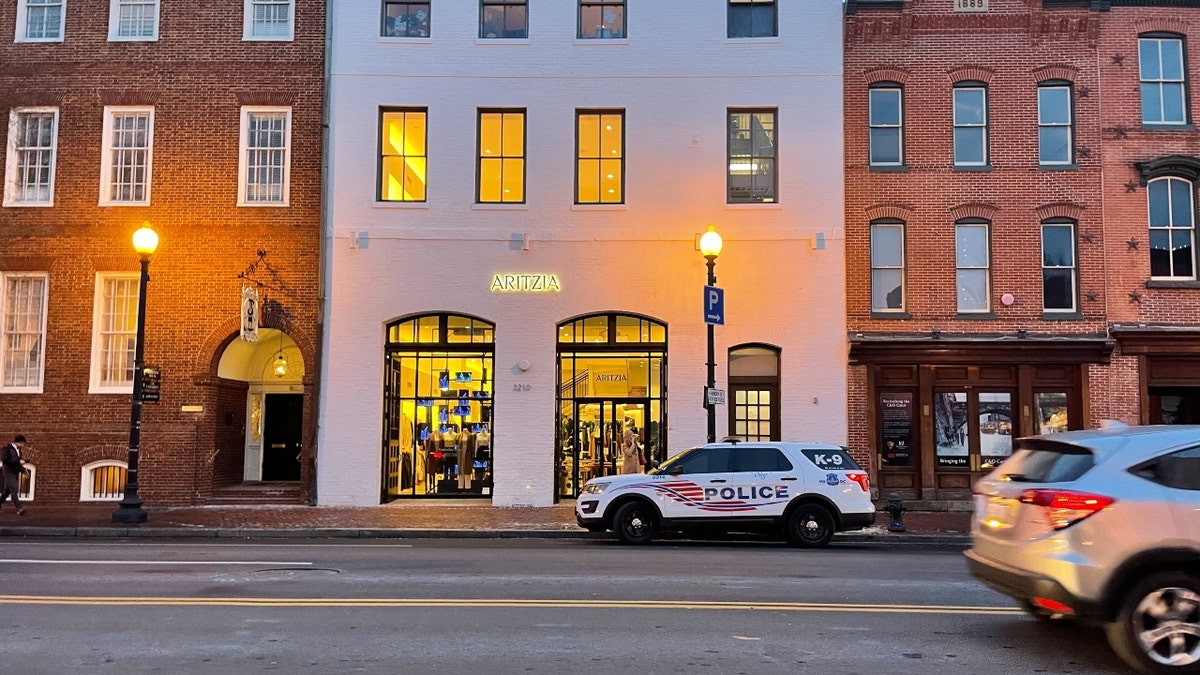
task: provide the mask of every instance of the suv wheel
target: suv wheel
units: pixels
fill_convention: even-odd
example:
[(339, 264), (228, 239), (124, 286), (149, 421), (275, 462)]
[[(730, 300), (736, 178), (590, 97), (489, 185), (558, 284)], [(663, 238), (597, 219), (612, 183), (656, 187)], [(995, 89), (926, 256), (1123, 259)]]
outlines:
[(1106, 634), (1113, 649), (1129, 664), (1144, 673), (1162, 673), (1193, 674), (1200, 673), (1200, 579), (1192, 575), (1179, 572), (1160, 572), (1152, 574), (1134, 586), (1122, 600), (1116, 621), (1106, 625)]
[(613, 522), (613, 529), (622, 543), (629, 544), (646, 544), (652, 540), (656, 519), (653, 507), (642, 501), (638, 500), (625, 503), (616, 512)]
[(787, 538), (792, 545), (804, 547), (820, 547), (828, 544), (834, 533), (835, 526), (833, 517), (827, 509), (817, 504), (804, 504), (794, 509), (787, 520)]

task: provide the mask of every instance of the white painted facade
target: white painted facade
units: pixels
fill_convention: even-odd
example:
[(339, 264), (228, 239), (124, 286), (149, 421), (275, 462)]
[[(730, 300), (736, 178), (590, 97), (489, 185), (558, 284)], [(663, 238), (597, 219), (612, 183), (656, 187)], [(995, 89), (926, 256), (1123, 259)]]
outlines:
[[(626, 312), (651, 317), (668, 325), (668, 455), (705, 441), (706, 327), (701, 313), (706, 264), (695, 242), (708, 225), (715, 225), (725, 240), (715, 273), (725, 293), (726, 323), (716, 329), (717, 388), (725, 388), (728, 348), (745, 342), (767, 343), (781, 348), (782, 438), (846, 443), (846, 346), (843, 260), (842, 5), (838, 0), (782, 0), (778, 9), (779, 38), (727, 39), (725, 0), (661, 0), (628, 0), (627, 40), (576, 40), (577, 1), (530, 0), (528, 40), (479, 39), (478, 1), (433, 2), (430, 38), (380, 38), (380, 2), (331, 0), (330, 119), (325, 340), (321, 392), (317, 495), (321, 505), (369, 505), (381, 502), (385, 325), (401, 317), (432, 312), (466, 313), (496, 324), (493, 504), (543, 506), (553, 503), (556, 412), (556, 323), (591, 312)], [(777, 108), (778, 203), (728, 205), (725, 198), (728, 108)], [(625, 109), (625, 204), (574, 206), (575, 110), (594, 108)], [(527, 109), (525, 205), (476, 205), (477, 108), (516, 107)], [(417, 204), (377, 203), (380, 107), (428, 108), (428, 201)], [(488, 288), (496, 273), (556, 274), (561, 292), (492, 294)], [(717, 438), (726, 435), (727, 411), (717, 407)]]

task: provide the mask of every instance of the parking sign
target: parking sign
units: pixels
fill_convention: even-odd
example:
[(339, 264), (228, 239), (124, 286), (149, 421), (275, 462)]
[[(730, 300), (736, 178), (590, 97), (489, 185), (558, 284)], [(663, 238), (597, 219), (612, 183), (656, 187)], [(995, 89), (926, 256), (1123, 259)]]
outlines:
[(724, 314), (723, 289), (713, 286), (704, 286), (704, 320), (706, 324), (724, 325)]

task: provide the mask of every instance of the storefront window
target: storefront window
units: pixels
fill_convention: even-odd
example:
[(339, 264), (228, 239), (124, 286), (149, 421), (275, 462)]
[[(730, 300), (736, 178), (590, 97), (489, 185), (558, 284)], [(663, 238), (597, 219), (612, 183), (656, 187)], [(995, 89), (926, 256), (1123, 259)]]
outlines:
[(912, 464), (913, 430), (913, 394), (909, 392), (902, 393), (881, 393), (879, 401), (880, 416), (882, 423), (882, 436), (880, 448), (880, 459), (883, 467), (907, 467)]
[(969, 452), (967, 444), (967, 394), (963, 392), (940, 392), (934, 394), (934, 406), (935, 410), (934, 429), (936, 441), (936, 464), (940, 467), (969, 467)]
[(1001, 463), (1012, 454), (1012, 410), (1011, 393), (984, 393), (978, 393), (978, 440), (981, 469), (990, 470)]
[(402, 496), (483, 496), (491, 493), (492, 461), (491, 444), (492, 420), (494, 325), (466, 316), (432, 315), (398, 322), (388, 327), (389, 342), (386, 347), (385, 396), (384, 499)]
[(630, 315), (604, 314), (569, 321), (558, 327), (559, 356), (557, 491), (560, 496), (575, 497), (585, 482), (593, 477), (641, 471), (651, 462), (665, 460), (665, 326), (652, 320)]
[(1035, 396), (1035, 409), (1037, 429), (1037, 434), (1047, 434), (1067, 431), (1069, 427), (1068, 412), (1068, 396), (1066, 392), (1037, 392)]

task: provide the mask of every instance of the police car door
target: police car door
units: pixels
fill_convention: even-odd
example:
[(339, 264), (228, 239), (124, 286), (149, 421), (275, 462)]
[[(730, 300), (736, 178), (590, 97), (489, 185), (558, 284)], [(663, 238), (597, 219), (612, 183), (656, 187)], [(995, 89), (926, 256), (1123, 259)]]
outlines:
[(770, 446), (753, 446), (738, 443), (733, 451), (734, 469), (731, 490), (727, 493), (735, 500), (745, 505), (745, 511), (740, 515), (755, 516), (781, 516), (790, 500), (802, 484), (800, 472), (779, 448)]
[(730, 447), (700, 447), (692, 450), (671, 465), (664, 481), (655, 483), (660, 509), (664, 517), (669, 519), (719, 517), (724, 511), (720, 494), (722, 489), (728, 488), (731, 482)]

